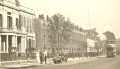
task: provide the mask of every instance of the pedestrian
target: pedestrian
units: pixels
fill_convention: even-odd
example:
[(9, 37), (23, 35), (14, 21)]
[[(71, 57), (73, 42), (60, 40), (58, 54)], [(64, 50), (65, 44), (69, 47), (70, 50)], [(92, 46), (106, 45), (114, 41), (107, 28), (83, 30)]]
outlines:
[(44, 61), (46, 65), (47, 62), (47, 51), (45, 49), (44, 54)]
[(43, 64), (43, 54), (40, 50), (40, 63)]
[(38, 63), (40, 63), (40, 53), (38, 52), (36, 52), (36, 58)]

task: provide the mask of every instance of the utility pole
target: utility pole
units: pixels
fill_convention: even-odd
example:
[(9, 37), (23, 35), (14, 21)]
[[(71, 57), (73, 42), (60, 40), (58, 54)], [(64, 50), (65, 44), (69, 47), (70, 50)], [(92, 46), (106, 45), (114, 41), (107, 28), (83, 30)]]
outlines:
[(57, 38), (58, 42), (56, 43), (58, 43), (57, 52), (59, 54), (60, 49), (59, 51), (60, 45), (59, 47), (60, 43), (60, 38), (59, 34), (60, 34), (58, 30), (58, 40)]
[(43, 38), (44, 50), (46, 49), (46, 26), (45, 21), (44, 19), (43, 28)]

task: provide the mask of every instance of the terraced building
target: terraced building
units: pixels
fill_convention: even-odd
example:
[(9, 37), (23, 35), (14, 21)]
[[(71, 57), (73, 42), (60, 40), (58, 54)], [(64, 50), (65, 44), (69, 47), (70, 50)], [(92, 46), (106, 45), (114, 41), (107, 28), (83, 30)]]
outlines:
[(26, 7), (22, 6), (18, 0), (0, 0), (0, 61), (9, 61), (13, 60), (22, 59), (26, 57), (30, 57), (31, 54), (33, 49), (36, 47), (35, 42), (35, 34), (33, 28), (33, 26), (35, 15), (33, 10)]

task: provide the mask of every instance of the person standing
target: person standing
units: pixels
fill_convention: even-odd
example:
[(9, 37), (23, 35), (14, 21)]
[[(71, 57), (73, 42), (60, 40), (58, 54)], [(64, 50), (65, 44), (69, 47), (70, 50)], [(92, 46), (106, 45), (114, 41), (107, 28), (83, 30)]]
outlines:
[(40, 50), (40, 63), (43, 64), (43, 54)]
[(46, 65), (47, 62), (47, 50), (45, 50), (44, 53), (44, 61)]
[(40, 53), (38, 52), (36, 52), (36, 58), (38, 63), (40, 63)]

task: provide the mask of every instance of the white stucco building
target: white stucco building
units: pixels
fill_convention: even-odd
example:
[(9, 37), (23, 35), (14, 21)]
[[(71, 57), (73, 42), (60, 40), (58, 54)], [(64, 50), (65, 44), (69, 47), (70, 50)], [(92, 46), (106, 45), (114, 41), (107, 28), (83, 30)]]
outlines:
[(95, 41), (90, 39), (87, 39), (87, 52), (97, 52), (97, 50), (95, 48)]
[(33, 26), (35, 15), (33, 10), (20, 5), (18, 0), (0, 0), (0, 59), (1, 61), (8, 60), (12, 60), (13, 57), (20, 57), (25, 56), (27, 50), (27, 54), (28, 53), (32, 52), (31, 49), (36, 47), (35, 42), (35, 34), (33, 28)]

